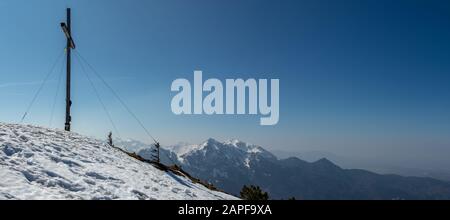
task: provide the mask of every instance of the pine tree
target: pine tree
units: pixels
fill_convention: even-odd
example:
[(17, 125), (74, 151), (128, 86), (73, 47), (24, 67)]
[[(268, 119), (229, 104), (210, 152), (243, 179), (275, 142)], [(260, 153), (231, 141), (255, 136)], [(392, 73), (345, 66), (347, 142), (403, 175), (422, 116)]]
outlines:
[(261, 190), (259, 186), (256, 186), (252, 185), (248, 186), (244, 185), (240, 193), (241, 198), (245, 200), (268, 200), (269, 198), (269, 197), (268, 193)]
[(114, 147), (113, 142), (112, 136), (112, 132), (109, 132), (108, 137), (108, 143), (107, 141), (108, 145), (109, 145), (113, 147)]

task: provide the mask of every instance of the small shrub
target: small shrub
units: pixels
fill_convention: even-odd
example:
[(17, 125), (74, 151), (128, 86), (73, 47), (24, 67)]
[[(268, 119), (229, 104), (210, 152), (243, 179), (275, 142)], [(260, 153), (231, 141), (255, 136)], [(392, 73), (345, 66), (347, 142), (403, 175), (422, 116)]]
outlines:
[(261, 190), (259, 186), (256, 186), (252, 185), (248, 186), (244, 185), (240, 193), (241, 198), (245, 200), (268, 200), (269, 198), (269, 197), (268, 193)]

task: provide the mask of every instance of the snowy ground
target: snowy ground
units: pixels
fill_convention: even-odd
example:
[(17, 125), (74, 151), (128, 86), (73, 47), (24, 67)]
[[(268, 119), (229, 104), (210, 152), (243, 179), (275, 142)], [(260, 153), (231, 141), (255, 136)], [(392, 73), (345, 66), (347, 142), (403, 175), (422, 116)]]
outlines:
[(108, 146), (97, 140), (74, 133), (26, 125), (20, 125), (0, 123), (0, 199), (236, 199), (235, 197), (222, 193), (210, 190), (201, 185), (192, 183), (189, 179), (159, 170), (148, 164), (138, 161), (119, 151)]

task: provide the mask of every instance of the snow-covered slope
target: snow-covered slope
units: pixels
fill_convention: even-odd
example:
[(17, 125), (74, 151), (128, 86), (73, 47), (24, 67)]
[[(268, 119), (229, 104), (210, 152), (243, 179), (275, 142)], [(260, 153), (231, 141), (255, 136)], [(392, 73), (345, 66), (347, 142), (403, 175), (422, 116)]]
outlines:
[(75, 133), (32, 126), (0, 123), (0, 199), (236, 199), (235, 197), (219, 192), (210, 190), (201, 185), (192, 183), (189, 179), (167, 172), (162, 171), (149, 164), (137, 160), (116, 149), (112, 148), (101, 142)]

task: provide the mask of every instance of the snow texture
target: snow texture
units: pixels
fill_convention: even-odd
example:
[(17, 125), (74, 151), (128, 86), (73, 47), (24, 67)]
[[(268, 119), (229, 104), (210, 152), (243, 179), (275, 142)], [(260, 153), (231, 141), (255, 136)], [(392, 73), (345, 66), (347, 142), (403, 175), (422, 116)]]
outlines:
[(90, 138), (85, 137), (76, 133), (27, 125), (5, 124), (0, 122), (0, 199), (165, 199), (187, 200), (194, 199), (238, 199), (228, 194), (210, 190), (199, 184), (195, 184), (187, 178), (157, 169), (151, 165), (137, 160), (116, 149), (110, 147), (103, 142)]

